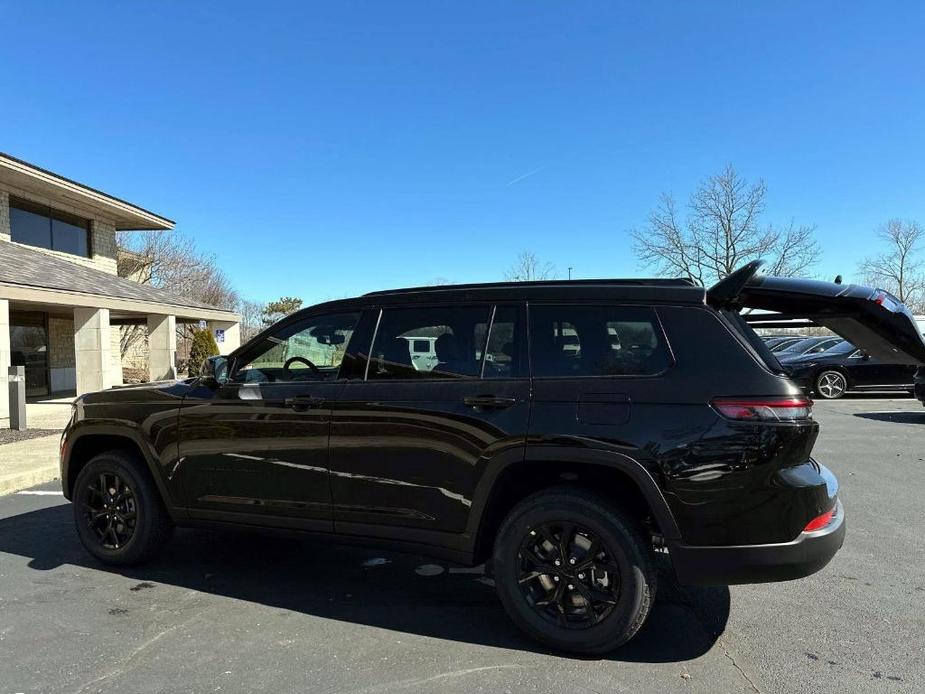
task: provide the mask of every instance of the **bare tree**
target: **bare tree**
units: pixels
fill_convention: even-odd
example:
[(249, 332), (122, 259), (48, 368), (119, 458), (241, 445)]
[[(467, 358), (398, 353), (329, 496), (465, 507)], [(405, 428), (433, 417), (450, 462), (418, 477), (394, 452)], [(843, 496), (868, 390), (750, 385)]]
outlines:
[(663, 275), (687, 277), (703, 285), (722, 279), (742, 265), (757, 258), (770, 260), (769, 272), (781, 276), (803, 275), (819, 260), (820, 250), (813, 236), (816, 227), (789, 223), (785, 228), (762, 224), (760, 218), (765, 208), (766, 185), (761, 180), (750, 185), (729, 163), (721, 172), (704, 180), (690, 196), (687, 213), (682, 220), (673, 197), (663, 193), (658, 206), (650, 213), (646, 228), (633, 230), (634, 249), (641, 263)]
[[(218, 266), (214, 255), (205, 253), (199, 250), (192, 239), (176, 231), (168, 232), (138, 232), (118, 235), (118, 274), (141, 283), (168, 290), (175, 294), (224, 309), (232, 310), (239, 298), (229, 279)], [(133, 326), (120, 332), (120, 349), (123, 356), (145, 338), (146, 326)], [(177, 325), (178, 352), (186, 353), (191, 337), (191, 326)]]
[(865, 258), (859, 265), (859, 272), (866, 283), (888, 291), (916, 312), (925, 310), (925, 263), (920, 254), (925, 232), (917, 222), (911, 220), (891, 219), (877, 230), (877, 236), (887, 243), (886, 251), (876, 256)]
[(520, 253), (516, 261), (507, 271), (506, 278), (509, 281), (534, 281), (552, 279), (557, 278), (557, 272), (555, 267), (552, 263), (540, 261), (533, 252), (525, 251)]
[(265, 304), (259, 302), (241, 299), (236, 306), (236, 311), (241, 317), (241, 322), (240, 327), (242, 344), (258, 334), (264, 328), (263, 317), (266, 308)]

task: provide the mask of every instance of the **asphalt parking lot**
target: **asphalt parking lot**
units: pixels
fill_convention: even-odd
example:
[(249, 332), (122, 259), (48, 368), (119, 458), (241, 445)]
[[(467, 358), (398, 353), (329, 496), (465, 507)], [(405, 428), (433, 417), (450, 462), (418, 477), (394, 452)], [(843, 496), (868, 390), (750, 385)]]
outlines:
[(849, 518), (845, 547), (822, 572), (798, 582), (726, 588), (682, 589), (663, 570), (657, 603), (645, 627), (631, 644), (603, 659), (579, 659), (548, 653), (521, 637), (504, 615), (490, 582), (477, 570), (460, 570), (423, 558), (312, 541), (181, 530), (163, 557), (142, 568), (116, 572), (98, 565), (81, 550), (72, 526), (70, 508), (53, 484), (0, 499), (0, 692), (377, 692), (902, 692), (925, 691), (925, 525), (921, 495), (925, 489), (925, 411), (915, 399), (866, 398), (817, 403), (816, 416), (823, 428), (814, 455), (838, 475)]

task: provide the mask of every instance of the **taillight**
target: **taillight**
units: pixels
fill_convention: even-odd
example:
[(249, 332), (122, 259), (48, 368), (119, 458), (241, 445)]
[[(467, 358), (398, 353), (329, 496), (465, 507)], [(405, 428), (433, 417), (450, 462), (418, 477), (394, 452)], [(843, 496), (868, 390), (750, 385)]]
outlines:
[(741, 398), (722, 398), (713, 399), (712, 405), (720, 414), (729, 419), (741, 421), (792, 422), (812, 419), (812, 400), (806, 397), (764, 398), (747, 399)]
[(835, 512), (835, 506), (833, 508), (810, 521), (805, 527), (803, 532), (812, 532), (826, 527), (833, 519)]

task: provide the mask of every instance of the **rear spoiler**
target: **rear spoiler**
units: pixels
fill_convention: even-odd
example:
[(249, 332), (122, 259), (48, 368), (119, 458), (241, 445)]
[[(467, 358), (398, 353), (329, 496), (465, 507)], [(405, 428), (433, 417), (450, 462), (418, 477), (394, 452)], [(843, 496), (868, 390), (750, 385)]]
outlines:
[(898, 299), (884, 290), (857, 285), (845, 285), (806, 279), (771, 277), (758, 274), (764, 262), (757, 260), (749, 263), (720, 281), (707, 291), (707, 302), (714, 307), (727, 310), (755, 309), (766, 313), (750, 313), (742, 316), (751, 326), (767, 328), (821, 326), (829, 329), (875, 357), (887, 363), (925, 365), (925, 343), (913, 315)]

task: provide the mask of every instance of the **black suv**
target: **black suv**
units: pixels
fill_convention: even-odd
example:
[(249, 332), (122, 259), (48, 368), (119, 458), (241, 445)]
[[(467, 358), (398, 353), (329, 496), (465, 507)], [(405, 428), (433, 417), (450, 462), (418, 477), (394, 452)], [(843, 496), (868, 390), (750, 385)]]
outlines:
[(79, 397), (62, 441), (61, 478), (84, 546), (104, 563), (129, 564), (149, 558), (164, 544), (174, 526), (249, 526), (329, 534), (342, 541), (378, 543), (467, 564), (486, 562), (507, 612), (522, 630), (552, 647), (580, 653), (602, 653), (631, 639), (647, 617), (656, 588), (655, 552), (667, 552), (679, 581), (690, 585), (772, 581), (802, 577), (821, 569), (842, 545), (846, 524), (834, 476), (810, 456), (818, 432), (809, 401), (791, 381), (740, 313), (743, 306), (756, 308), (825, 325), (883, 359), (925, 364), (925, 348), (908, 311), (881, 291), (818, 282), (761, 277), (754, 262), (707, 291), (684, 280), (613, 280), (446, 286), (388, 291), (311, 307), (280, 321), (228, 356), (209, 359), (199, 380), (114, 389)]

